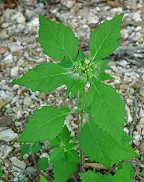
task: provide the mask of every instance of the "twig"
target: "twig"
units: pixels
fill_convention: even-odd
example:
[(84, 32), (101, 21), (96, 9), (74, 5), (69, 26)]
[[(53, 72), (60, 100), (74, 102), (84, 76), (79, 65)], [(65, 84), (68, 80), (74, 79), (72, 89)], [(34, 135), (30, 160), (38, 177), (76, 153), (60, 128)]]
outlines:
[(119, 166), (124, 162), (128, 162), (124, 160), (123, 160), (117, 164), (110, 170), (109, 171), (108, 173), (111, 173)]

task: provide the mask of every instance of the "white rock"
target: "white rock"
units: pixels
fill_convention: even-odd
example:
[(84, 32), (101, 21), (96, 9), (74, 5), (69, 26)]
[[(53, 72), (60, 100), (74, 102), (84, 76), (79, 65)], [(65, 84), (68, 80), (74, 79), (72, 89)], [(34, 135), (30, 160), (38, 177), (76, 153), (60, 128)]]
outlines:
[(91, 16), (87, 19), (88, 23), (89, 24), (97, 24), (99, 20), (97, 16)]
[(11, 152), (12, 151), (12, 147), (5, 145), (1, 145), (0, 150), (0, 158), (4, 159), (8, 157), (8, 156)]
[(19, 67), (15, 67), (11, 69), (11, 75), (12, 77), (16, 77), (18, 74)]
[(15, 122), (15, 125), (16, 127), (21, 126), (21, 122)]
[(48, 158), (49, 160), (49, 156), (48, 153), (43, 153), (38, 157), (43, 158)]
[(12, 54), (10, 54), (6, 56), (3, 60), (3, 62), (8, 64), (13, 62), (13, 58)]
[(132, 17), (134, 21), (141, 21), (141, 14), (139, 12), (135, 12), (137, 13), (134, 13), (133, 17)]
[(23, 47), (19, 45), (18, 45), (15, 43), (10, 43), (8, 44), (8, 48), (9, 48), (11, 52), (16, 52), (20, 51)]
[(31, 98), (27, 97), (25, 98), (24, 99), (24, 105), (27, 107), (33, 104), (33, 100), (32, 102)]
[[(11, 157), (11, 159), (10, 159), (13, 165), (15, 165), (23, 169), (27, 168), (26, 167), (26, 166), (25, 162), (22, 161), (15, 157)], [(19, 173), (24, 173), (24, 171), (18, 168), (14, 167), (13, 166), (13, 170), (16, 171), (21, 172)]]
[(14, 22), (22, 24), (26, 22), (26, 19), (22, 13), (18, 12), (16, 14), (11, 17), (11, 20)]
[(19, 119), (23, 116), (22, 115), (21, 111), (18, 111), (17, 114), (17, 119)]
[(15, 132), (11, 129), (9, 128), (0, 127), (0, 141), (4, 141), (7, 142), (16, 140), (18, 137), (17, 133), (13, 133)]
[(28, 26), (30, 29), (37, 28), (39, 24), (39, 22), (38, 18), (33, 19), (30, 23), (29, 21)]

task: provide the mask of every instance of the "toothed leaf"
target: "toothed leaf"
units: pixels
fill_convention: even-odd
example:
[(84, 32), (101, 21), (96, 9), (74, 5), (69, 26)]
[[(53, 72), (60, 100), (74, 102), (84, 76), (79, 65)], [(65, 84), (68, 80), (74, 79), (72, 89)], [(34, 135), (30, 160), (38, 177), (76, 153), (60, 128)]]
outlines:
[(67, 115), (70, 114), (70, 109), (66, 107), (62, 107), (58, 109), (53, 107), (47, 106), (45, 106), (40, 109), (35, 111), (34, 111), (32, 116), (28, 121), (24, 130), (19, 139), (19, 142), (39, 142), (50, 141), (56, 137), (61, 131), (63, 127), (64, 123), (64, 121)]
[(43, 157), (39, 159), (38, 164), (39, 170), (45, 171), (48, 167), (48, 158), (44, 157)]
[(93, 60), (99, 60), (103, 58), (104, 58), (109, 55), (115, 50), (118, 48), (118, 44), (120, 39), (120, 33), (121, 23), (123, 15), (123, 13), (122, 13), (110, 20), (107, 20), (103, 23), (99, 25), (99, 27), (92, 31), (91, 30), (90, 39), (90, 47), (91, 57), (93, 57)]
[(48, 62), (50, 63), (47, 63), (39, 65), (32, 69), (28, 70), (28, 72), (20, 78), (12, 82), (13, 84), (17, 84), (29, 88), (33, 91), (35, 91), (46, 92), (46, 91), (50, 92), (63, 85), (66, 85), (67, 87), (68, 93), (69, 91), (68, 95), (71, 94), (73, 98), (73, 96), (75, 96), (79, 89), (84, 87), (85, 83), (85, 81), (76, 74), (75, 74), (71, 71), (61, 66)]
[(86, 107), (89, 108), (90, 112), (90, 114), (92, 118), (98, 126), (100, 128), (105, 132), (106, 132), (110, 135), (116, 140), (120, 142), (122, 140), (123, 134), (123, 130), (122, 132), (123, 126), (123, 124), (125, 120), (124, 117), (126, 116), (125, 109), (125, 105), (123, 100), (122, 99), (114, 89), (114, 88), (111, 87), (94, 79), (89, 83), (91, 83), (86, 99)]
[(76, 59), (78, 52), (78, 40), (75, 36), (70, 27), (65, 26), (61, 23), (57, 23), (50, 20), (41, 15), (39, 17), (39, 24), (40, 22), (39, 29), (39, 36), (38, 40), (42, 47), (44, 51), (44, 55), (45, 54), (51, 57), (56, 60), (64, 62), (65, 64), (69, 64), (74, 62)]

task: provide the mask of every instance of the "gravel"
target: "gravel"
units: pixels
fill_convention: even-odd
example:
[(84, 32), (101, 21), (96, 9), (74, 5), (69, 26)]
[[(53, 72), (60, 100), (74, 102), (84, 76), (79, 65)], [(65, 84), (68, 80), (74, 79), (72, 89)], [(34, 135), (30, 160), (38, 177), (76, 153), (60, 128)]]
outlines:
[[(24, 125), (29, 117), (31, 116), (33, 110), (37, 109), (41, 106), (50, 105), (57, 107), (65, 105), (71, 108), (75, 108), (76, 100), (65, 98), (65, 92), (66, 88), (63, 86), (50, 93), (45, 93), (33, 92), (26, 88), (10, 84), (14, 79), (18, 78), (25, 73), (28, 69), (32, 68), (38, 64), (50, 61), (50, 58), (43, 54), (40, 46), (37, 41), (38, 21), (38, 15), (42, 14), (54, 20), (59, 20), (72, 27), (75, 33), (79, 38), (80, 47), (84, 49), (89, 55), (89, 40), (90, 30), (98, 26), (98, 23), (103, 21), (107, 18), (110, 18), (124, 11), (125, 15), (123, 21), (121, 33), (122, 37), (120, 43), (121, 46), (137, 46), (142, 45), (144, 41), (143, 6), (143, 0), (135, 1), (125, 1), (125, 7), (115, 7), (113, 8), (105, 2), (105, 3), (93, 1), (74, 1), (70, 0), (66, 1), (61, 0), (61, 3), (60, 3), (46, 7), (43, 1), (32, 0), (26, 1), (22, 0), (19, 6), (14, 9), (4, 9), (3, 5), (0, 5), (0, 23), (1, 27), (0, 32), (0, 58), (1, 62), (0, 67), (0, 137), (1, 144), (0, 151), (0, 158), (9, 160), (11, 164), (15, 164), (25, 169), (27, 165), (32, 172), (33, 168), (28, 161), (27, 157), (20, 158), (20, 144), (16, 142), (19, 135), (23, 130)], [(134, 182), (141, 181), (138, 176), (139, 176), (143, 166), (144, 158), (144, 143), (141, 142), (144, 136), (144, 68), (143, 55), (138, 52), (136, 56), (132, 58), (127, 55), (112, 55), (110, 58), (112, 59), (111, 66), (114, 69), (110, 72), (116, 79), (108, 84), (115, 87), (124, 99), (126, 103), (127, 120), (125, 124), (125, 131), (129, 134), (131, 129), (131, 125), (135, 126), (131, 132), (134, 139), (132, 145), (140, 155), (139, 165), (139, 169)], [(2, 162), (2, 165), (5, 179), (10, 182), (20, 181), (24, 177), (28, 182), (28, 178), (23, 171), (10, 166), (9, 162)], [(69, 115), (65, 121), (73, 135), (77, 132), (77, 118), (73, 115)], [(40, 152), (39, 155), (44, 156), (48, 154), (44, 152)], [(4, 126), (5, 116), (7, 121)]]

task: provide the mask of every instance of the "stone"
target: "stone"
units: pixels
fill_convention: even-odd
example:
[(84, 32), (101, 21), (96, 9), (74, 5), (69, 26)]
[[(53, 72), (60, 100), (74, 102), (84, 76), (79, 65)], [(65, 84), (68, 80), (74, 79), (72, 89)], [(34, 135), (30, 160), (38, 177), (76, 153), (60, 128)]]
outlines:
[[(15, 165), (23, 169), (27, 168), (26, 167), (26, 163), (22, 161), (15, 157), (11, 157), (11, 159), (10, 159), (13, 165)], [(19, 173), (24, 173), (24, 171), (18, 168), (13, 166), (13, 170), (16, 171), (21, 172)]]
[(18, 51), (22, 50), (23, 47), (19, 45), (18, 45), (15, 43), (10, 43), (9, 42), (8, 47), (11, 52), (18, 52)]
[(25, 98), (24, 99), (24, 104), (27, 108), (28, 107), (33, 104), (33, 100), (32, 102), (31, 98), (27, 97)]
[(12, 151), (12, 147), (5, 145), (1, 145), (0, 150), (0, 158), (5, 159), (6, 159), (11, 152)]
[(8, 50), (8, 48), (6, 47), (0, 47), (0, 56), (7, 52)]
[(26, 170), (27, 171), (30, 178), (30, 179), (34, 180), (36, 178), (37, 174), (37, 170), (35, 168), (31, 167), (27, 167)]
[(141, 21), (142, 19), (141, 18), (141, 14), (139, 12), (135, 12), (137, 13), (134, 13), (132, 18), (133, 18), (134, 21)]
[(21, 126), (21, 122), (15, 122), (15, 126), (17, 127)]
[(18, 76), (18, 73), (19, 67), (15, 67), (11, 69), (11, 76), (14, 77)]
[(0, 31), (0, 39), (3, 39), (1, 40), (9, 38), (9, 35), (5, 32), (7, 31), (4, 30)]
[(13, 115), (4, 115), (4, 116), (0, 118), (0, 127), (10, 127), (12, 125), (13, 119)]
[(18, 138), (18, 134), (16, 133), (14, 133), (14, 131), (12, 129), (3, 127), (0, 127), (0, 141), (3, 141), (8, 142), (16, 140)]
[(26, 21), (26, 19), (22, 13), (18, 12), (12, 16), (11, 19), (12, 21), (20, 24), (24, 24)]
[(144, 87), (141, 87), (140, 90), (140, 92), (139, 92), (142, 97), (144, 97)]
[(4, 63), (7, 64), (12, 63), (13, 62), (13, 58), (12, 54), (8, 54), (3, 60)]

